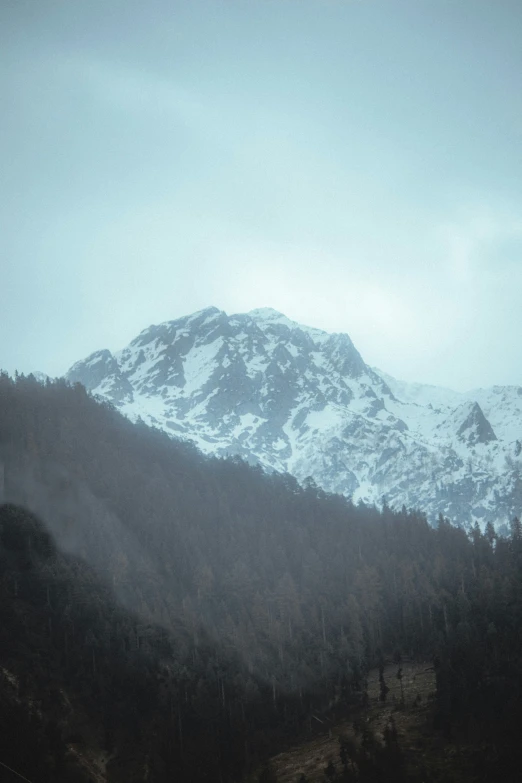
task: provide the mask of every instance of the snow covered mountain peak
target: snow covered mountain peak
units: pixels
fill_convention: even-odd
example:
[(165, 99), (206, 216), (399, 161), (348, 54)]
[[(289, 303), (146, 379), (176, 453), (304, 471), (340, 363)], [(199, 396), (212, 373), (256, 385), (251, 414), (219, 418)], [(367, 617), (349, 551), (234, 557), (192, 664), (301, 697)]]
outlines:
[(464, 524), (506, 521), (519, 511), (517, 472), (520, 467), (515, 441), (522, 439), (522, 388), (496, 387), (469, 395), (433, 387), (401, 382), (367, 366), (348, 336), (300, 325), (270, 307), (232, 315), (212, 307), (145, 329), (126, 348), (114, 354), (104, 349), (75, 364), (65, 376), (115, 404), (123, 413), (134, 419), (139, 417), (177, 437), (193, 440), (204, 452), (220, 455), (237, 454), (268, 469), (290, 472), (301, 481), (310, 476), (327, 491), (340, 492), (373, 503), (386, 496), (389, 505), (423, 508), (432, 519), (440, 512)]
[(249, 311), (246, 315), (257, 321), (263, 321), (269, 323), (281, 323), (292, 328), (300, 325), (285, 316), (284, 314), (272, 308), (266, 307), (264, 308), (259, 308)]
[[(288, 318), (287, 316), (272, 308), (258, 308), (250, 311), (244, 314), (254, 320), (260, 328), (264, 328), (273, 325), (286, 327), (292, 330), (298, 330), (307, 333), (319, 342), (324, 341), (330, 337), (331, 335), (325, 331), (311, 326), (306, 326)], [(242, 317), (240, 313), (238, 317)]]

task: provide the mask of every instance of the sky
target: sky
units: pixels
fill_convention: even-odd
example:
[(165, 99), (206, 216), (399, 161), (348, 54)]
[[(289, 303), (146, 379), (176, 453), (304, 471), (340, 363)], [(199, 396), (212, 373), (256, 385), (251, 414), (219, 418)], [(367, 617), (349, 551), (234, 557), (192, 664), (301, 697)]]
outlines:
[(304, 324), (349, 334), (366, 362), (402, 379), (464, 390), (496, 384), (522, 384), (522, 5), (515, 0), (139, 0), (2, 0), (0, 7), (0, 90), (2, 95), (0, 205), (0, 367), (10, 372), (41, 370), (55, 377), (98, 348), (121, 349), (144, 328), (212, 305), (231, 313), (269, 306)]

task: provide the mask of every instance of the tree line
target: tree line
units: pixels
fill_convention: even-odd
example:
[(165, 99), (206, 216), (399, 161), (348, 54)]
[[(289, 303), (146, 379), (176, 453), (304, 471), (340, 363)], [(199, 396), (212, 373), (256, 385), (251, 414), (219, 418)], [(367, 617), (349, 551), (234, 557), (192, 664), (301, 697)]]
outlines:
[[(268, 474), (237, 459), (204, 458), (195, 448), (140, 423), (132, 424), (106, 403), (95, 401), (81, 386), (2, 374), (0, 378), (0, 445), (5, 471), (7, 535), (2, 607), (12, 639), (23, 638), (23, 661), (36, 660), (34, 693), (41, 693), (51, 661), (57, 683), (67, 682), (87, 726), (98, 725), (92, 716), (102, 717), (103, 733), (92, 740), (109, 758), (110, 781), (132, 780), (132, 765), (156, 780), (238, 780), (286, 742), (307, 730), (311, 713), (348, 710), (362, 698), (366, 673), (385, 655), (398, 654), (433, 660), (437, 678), (436, 730), (444, 735), (473, 738), (482, 770), (503, 761), (506, 781), (518, 762), (513, 726), (519, 718), (522, 532), (516, 520), (509, 537), (498, 537), (492, 526), (467, 533), (443, 518), (432, 528), (420, 511), (371, 508), (321, 491), (310, 481), (302, 488), (290, 475)], [(40, 551), (37, 568), (27, 568), (13, 541), (25, 524), (50, 532), (52, 556)], [(48, 732), (67, 757), (67, 727), (56, 718)], [(51, 773), (58, 761), (42, 739)], [(16, 669), (14, 652), (4, 666)], [(32, 509), (46, 524), (41, 523), (21, 507)], [(37, 649), (50, 650), (41, 662)]]

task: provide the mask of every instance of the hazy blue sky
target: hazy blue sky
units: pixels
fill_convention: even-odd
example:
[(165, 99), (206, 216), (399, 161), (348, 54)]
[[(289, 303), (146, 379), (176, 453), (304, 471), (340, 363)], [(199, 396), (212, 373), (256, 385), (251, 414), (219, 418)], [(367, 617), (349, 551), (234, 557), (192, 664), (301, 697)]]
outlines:
[(269, 305), (304, 323), (350, 334), (366, 361), (398, 377), (461, 388), (522, 382), (522, 1), (514, 0), (125, 0), (0, 0), (0, 50), (2, 197), (0, 204), (1, 296), (0, 367), (62, 374), (72, 362), (99, 348), (120, 349), (144, 327), (213, 305), (234, 313)]

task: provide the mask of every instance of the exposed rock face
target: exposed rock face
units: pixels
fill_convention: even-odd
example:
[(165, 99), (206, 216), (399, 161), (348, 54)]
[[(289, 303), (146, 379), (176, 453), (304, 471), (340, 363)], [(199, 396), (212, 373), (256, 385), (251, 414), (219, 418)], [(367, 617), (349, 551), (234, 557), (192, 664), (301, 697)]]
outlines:
[(347, 334), (333, 334), (297, 324), (274, 310), (264, 309), (230, 316), (214, 307), (144, 330), (127, 348), (113, 355), (105, 349), (74, 365), (66, 376), (116, 405), (125, 414), (162, 428), (173, 435), (193, 440), (204, 452), (220, 455), (236, 454), (270, 469), (292, 473), (301, 481), (310, 476), (324, 489), (378, 504), (384, 496), (391, 506), (421, 507), (433, 519), (441, 512), (463, 525), (490, 520), (500, 525), (520, 511), (517, 487), (522, 461), (515, 442), (522, 439), (522, 388), (501, 386), (464, 395), (435, 387), (402, 383), (366, 365)]
[(490, 424), (485, 417), (478, 403), (474, 402), (469, 413), (458, 429), (457, 434), (462, 440), (470, 445), (475, 445), (481, 443), (488, 443), (497, 439), (497, 438)]
[(94, 353), (83, 362), (76, 364), (69, 372), (67, 377), (73, 383), (80, 383), (89, 389), (97, 388), (99, 393), (108, 398), (115, 404), (119, 404), (132, 401), (133, 395), (133, 390), (131, 385), (121, 372), (117, 361), (108, 350), (102, 350)]

